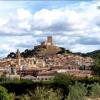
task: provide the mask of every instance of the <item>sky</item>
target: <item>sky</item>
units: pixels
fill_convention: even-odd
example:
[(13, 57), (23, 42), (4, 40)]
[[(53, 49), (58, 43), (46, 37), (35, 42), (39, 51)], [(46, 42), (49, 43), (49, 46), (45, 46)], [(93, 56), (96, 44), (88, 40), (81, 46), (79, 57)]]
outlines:
[(14, 1), (10, 0), (12, 1), (0, 1), (0, 58), (5, 57), (11, 52), (16, 52), (17, 49), (21, 50), (19, 51), (23, 51), (26, 49), (32, 49), (42, 41), (46, 39), (47, 36), (52, 35), (54, 44), (58, 46), (63, 47), (72, 51), (73, 52), (80, 52), (84, 53), (89, 52), (100, 49), (100, 1), (98, 0), (30, 0)]

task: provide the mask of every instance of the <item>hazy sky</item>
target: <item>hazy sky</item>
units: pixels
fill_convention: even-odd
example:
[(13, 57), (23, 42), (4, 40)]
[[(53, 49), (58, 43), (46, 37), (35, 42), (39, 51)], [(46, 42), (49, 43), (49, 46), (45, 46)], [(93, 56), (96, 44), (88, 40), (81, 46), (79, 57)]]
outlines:
[(28, 1), (0, 1), (0, 57), (4, 57), (10, 52), (14, 51), (15, 52), (17, 48), (21, 51), (22, 51), (28, 48), (28, 49), (32, 49), (34, 46), (38, 44), (49, 35), (53, 36), (54, 43), (59, 46), (66, 47), (64, 48), (69, 49), (74, 52), (89, 52), (98, 49), (100, 49), (100, 1), (98, 0), (79, 0), (67, 1), (63, 0), (59, 1), (55, 0), (48, 1), (48, 0), (31, 1), (26, 0)]

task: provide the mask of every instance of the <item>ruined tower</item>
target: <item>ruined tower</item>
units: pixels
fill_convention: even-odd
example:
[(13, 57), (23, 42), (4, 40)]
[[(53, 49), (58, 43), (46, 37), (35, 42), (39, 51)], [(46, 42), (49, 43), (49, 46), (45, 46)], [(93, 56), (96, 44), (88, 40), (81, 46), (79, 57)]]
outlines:
[(37, 46), (36, 52), (37, 50), (36, 54), (41, 57), (50, 56), (48, 55), (53, 55), (57, 54), (60, 50), (61, 49), (54, 44), (53, 45), (53, 41), (52, 36), (48, 36), (46, 41), (41, 44), (42, 45)]
[(47, 39), (47, 45), (53, 45), (52, 38), (52, 36), (48, 36)]

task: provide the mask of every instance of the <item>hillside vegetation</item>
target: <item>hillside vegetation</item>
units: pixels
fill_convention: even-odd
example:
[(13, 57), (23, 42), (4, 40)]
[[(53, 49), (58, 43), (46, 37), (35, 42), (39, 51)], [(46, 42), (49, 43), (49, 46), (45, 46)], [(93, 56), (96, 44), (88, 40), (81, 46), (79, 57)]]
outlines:
[[(70, 54), (68, 53), (72, 54), (73, 53), (69, 50), (65, 50), (67, 49), (60, 47), (60, 50), (58, 50), (54, 48), (50, 48), (46, 50), (46, 49), (42, 47), (42, 48), (38, 46), (36, 47), (35, 48), (31, 50), (27, 49), (20, 53), (22, 57), (27, 58), (27, 57), (31, 57), (39, 55), (41, 55), (41, 54), (45, 56), (47, 55), (56, 54), (62, 54), (67, 53)], [(16, 57), (16, 53), (14, 52), (12, 52), (8, 54), (7, 57), (8, 58), (15, 58)]]

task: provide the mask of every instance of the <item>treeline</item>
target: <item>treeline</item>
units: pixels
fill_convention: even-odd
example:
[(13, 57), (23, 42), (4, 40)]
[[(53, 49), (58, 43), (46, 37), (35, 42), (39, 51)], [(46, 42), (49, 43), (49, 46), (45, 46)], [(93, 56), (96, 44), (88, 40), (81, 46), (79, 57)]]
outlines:
[[(31, 57), (35, 55), (35, 50), (34, 49), (30, 50), (26, 49), (26, 50), (20, 53), (21, 57), (28, 58), (26, 57)], [(7, 55), (7, 58), (15, 58), (16, 57), (16, 53), (15, 52), (11, 52), (11, 53)]]
[(95, 59), (100, 59), (100, 50), (95, 50), (95, 51), (87, 53), (86, 55), (91, 57)]
[[(61, 52), (60, 50), (57, 54), (67, 54), (65, 53), (70, 54), (80, 55), (84, 57), (88, 57), (88, 56), (93, 58), (94, 59), (100, 59), (100, 50), (96, 50), (92, 52), (84, 53), (76, 52), (78, 53), (73, 53), (72, 51), (68, 50), (67, 51), (64, 47), (60, 47)], [(21, 56), (25, 58), (34, 56), (38, 53), (40, 46), (35, 46), (34, 49), (28, 50), (30, 49), (27, 49), (22, 52), (21, 51)], [(7, 57), (8, 58), (15, 58), (16, 57), (16, 53), (14, 52), (12, 52), (8, 54)]]
[[(38, 52), (39, 51), (38, 46), (36, 47), (35, 48), (31, 50), (27, 49), (20, 53), (23, 58), (24, 56), (24, 58), (36, 56)], [(65, 54), (66, 53), (71, 54), (73, 53), (69, 50), (65, 50), (67, 49), (60, 47), (61, 51), (60, 51), (56, 54)], [(11, 52), (11, 53), (7, 55), (7, 58), (15, 58), (16, 57), (16, 53), (15, 52)]]
[[(36, 56), (38, 52), (38, 49), (31, 49), (33, 50), (26, 49), (26, 50), (20, 53), (23, 58), (24, 56), (24, 58)], [(80, 55), (84, 57), (89, 55), (87, 55), (82, 53), (74, 53), (69, 50), (64, 49), (66, 48), (60, 47), (61, 51), (60, 51), (56, 54), (71, 54)], [(12, 52), (8, 54), (7, 57), (8, 58), (15, 58), (16, 57), (16, 53), (14, 52)]]
[(23, 80), (15, 80), (17, 81), (12, 80), (4, 81), (0, 82), (0, 100), (87, 100), (87, 96), (88, 97), (95, 99), (100, 97), (100, 78), (93, 78), (95, 77), (81, 79), (77, 79), (77, 80), (73, 77), (68, 75), (62, 74), (57, 74), (53, 80), (49, 81), (39, 81)]

